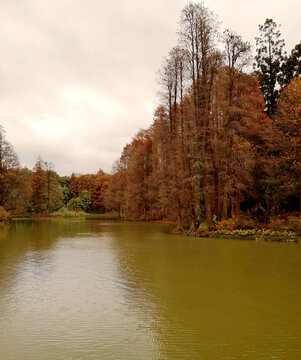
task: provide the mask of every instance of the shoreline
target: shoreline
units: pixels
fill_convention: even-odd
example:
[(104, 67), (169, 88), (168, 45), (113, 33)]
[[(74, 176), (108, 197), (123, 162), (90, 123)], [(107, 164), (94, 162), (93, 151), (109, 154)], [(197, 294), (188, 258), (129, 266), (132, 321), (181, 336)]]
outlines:
[[(279, 234), (272, 236), (256, 234), (252, 235), (226, 234), (221, 234), (216, 231), (212, 231), (197, 233), (197, 231), (193, 232), (178, 232), (174, 230), (170, 233), (174, 235), (179, 235), (198, 238), (208, 238), (231, 239), (242, 240), (265, 241), (281, 242), (294, 243), (301, 243), (301, 237), (299, 236), (288, 233), (286, 233), (282, 236)], [(74, 216), (54, 216), (50, 214), (45, 216), (16, 216), (12, 218), (9, 222), (0, 221), (0, 225), (7, 225), (11, 224), (14, 220), (29, 219), (41, 219), (39, 220), (54, 218), (74, 218)], [(84, 216), (77, 216), (83, 218), (96, 218), (110, 220), (110, 219), (114, 220), (118, 219), (122, 220), (126, 220), (121, 218), (114, 214), (87, 214)], [(172, 225), (176, 226), (176, 222), (167, 220), (154, 220), (152, 221), (142, 220), (146, 222), (161, 224)], [(249, 229), (244, 232), (251, 231), (255, 231), (255, 229)], [(127, 220), (128, 221), (142, 221), (140, 220)]]
[(182, 234), (174, 232), (172, 233), (176, 235), (181, 235), (198, 238), (216, 238), (223, 239), (242, 240), (263, 241), (283, 242), (292, 243), (301, 243), (301, 237), (296, 236), (296, 237), (287, 238), (283, 237), (263, 236), (248, 236), (228, 235), (224, 235), (211, 233), (207, 235), (187, 234)]

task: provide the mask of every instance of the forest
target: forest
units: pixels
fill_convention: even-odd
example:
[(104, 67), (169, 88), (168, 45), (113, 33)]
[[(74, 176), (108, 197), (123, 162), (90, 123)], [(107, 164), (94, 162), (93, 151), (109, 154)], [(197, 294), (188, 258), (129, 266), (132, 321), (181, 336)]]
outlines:
[(254, 227), (254, 222), (269, 223), (287, 215), (300, 216), (301, 209), (301, 42), (294, 47), (288, 55), (284, 50), (285, 44), (278, 25), (270, 18), (260, 25), (256, 42), (256, 56), (252, 56), (251, 45), (230, 29), (221, 30), (217, 17), (202, 3), (190, 2), (181, 11), (177, 45), (172, 48), (164, 59), (158, 73), (158, 103), (152, 123), (148, 129), (138, 131), (130, 143), (125, 145), (119, 159), (114, 163), (111, 174), (106, 174), (100, 169), (97, 174), (75, 175), (60, 177), (55, 171), (53, 165), (39, 157), (33, 170), (22, 168), (11, 144), (7, 141), (4, 128), (0, 128), (0, 203), (2, 210), (17, 215), (49, 216), (56, 212), (67, 210), (91, 212), (117, 212), (122, 219), (168, 221), (176, 222), (178, 232), (195, 229), (205, 222), (209, 225), (229, 219), (244, 218), (247, 228)]
[(104, 173), (101, 169), (95, 174), (77, 175), (65, 176), (61, 177), (55, 172), (53, 164), (44, 160), (39, 156), (33, 169), (21, 168), (19, 162), (18, 158), (11, 144), (7, 141), (4, 128), (0, 125), (0, 218), (7, 216), (7, 211), (14, 216), (24, 216), (28, 215), (41, 216), (64, 215), (66, 210), (68, 215), (72, 215), (72, 212), (104, 212), (104, 196), (109, 180), (109, 175)]

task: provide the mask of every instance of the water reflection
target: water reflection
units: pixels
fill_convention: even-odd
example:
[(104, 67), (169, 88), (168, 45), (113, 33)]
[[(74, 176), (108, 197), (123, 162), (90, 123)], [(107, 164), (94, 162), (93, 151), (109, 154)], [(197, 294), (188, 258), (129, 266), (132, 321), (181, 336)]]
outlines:
[(300, 359), (301, 339), (298, 333), (301, 323), (300, 297), (301, 261), (301, 247), (297, 244), (279, 244), (248, 241), (209, 239), (196, 239), (170, 235), (168, 226), (158, 224), (95, 220), (78, 220), (49, 219), (45, 220), (21, 220), (0, 229), (0, 359), (48, 359), (216, 359)]
[(299, 308), (301, 271), (299, 265), (301, 258), (300, 247), (296, 245), (262, 243), (212, 239), (192, 239), (167, 235), (163, 237), (159, 227), (155, 229), (153, 224), (139, 224), (140, 242), (135, 238), (136, 226), (114, 234), (120, 272), (130, 289), (125, 296), (129, 297), (129, 302), (135, 309), (139, 309), (145, 321), (154, 331), (162, 359), (190, 359), (199, 357), (218, 359), (239, 359), (243, 356), (248, 359), (266, 359), (283, 358), (283, 354), (297, 360), (301, 349), (301, 338), (297, 336), (301, 312)]

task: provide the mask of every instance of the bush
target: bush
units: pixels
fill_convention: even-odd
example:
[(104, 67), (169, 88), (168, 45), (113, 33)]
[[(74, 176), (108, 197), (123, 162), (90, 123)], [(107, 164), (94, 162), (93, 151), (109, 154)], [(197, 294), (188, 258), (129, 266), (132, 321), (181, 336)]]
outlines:
[(245, 230), (239, 229), (235, 229), (237, 230), (228, 231), (230, 230), (219, 230), (214, 233), (217, 233), (219, 235), (224, 235), (237, 237), (245, 237), (252, 236), (256, 235), (256, 229), (249, 229)]
[(234, 216), (232, 218), (226, 219), (219, 221), (216, 225), (216, 230), (219, 231), (232, 231), (237, 228), (238, 218)]
[(301, 236), (301, 219), (299, 217), (291, 216), (289, 217), (288, 218), (288, 222), (290, 230), (294, 231), (295, 232), (297, 236)]
[(271, 218), (269, 225), (269, 228), (274, 231), (281, 231), (285, 229), (285, 220), (277, 218)]
[(257, 227), (257, 225), (255, 221), (251, 216), (252, 215), (246, 214), (240, 214), (237, 219), (237, 223), (236, 225), (237, 229), (247, 230), (249, 229), (253, 229)]
[(12, 220), (11, 217), (10, 213), (6, 211), (4, 207), (0, 206), (0, 222), (2, 222), (6, 223), (11, 221)]
[(274, 231), (270, 229), (266, 229), (268, 230), (260, 230), (256, 233), (262, 237), (267, 237), (267, 238), (271, 237), (286, 238), (290, 238), (290, 239), (295, 237), (295, 232), (279, 231)]

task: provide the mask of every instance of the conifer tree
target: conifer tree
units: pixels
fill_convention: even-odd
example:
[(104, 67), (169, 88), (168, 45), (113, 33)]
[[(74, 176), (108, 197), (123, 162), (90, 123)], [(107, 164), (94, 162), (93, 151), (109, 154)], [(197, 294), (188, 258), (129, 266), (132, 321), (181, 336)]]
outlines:
[(263, 25), (259, 25), (260, 35), (256, 38), (257, 54), (255, 57), (256, 64), (254, 65), (258, 79), (260, 84), (260, 88), (264, 96), (266, 105), (265, 108), (266, 114), (271, 117), (275, 112), (277, 99), (280, 93), (279, 84), (281, 77), (281, 69), (284, 54), (283, 49), (285, 43), (283, 39), (281, 39), (281, 34), (278, 25), (271, 19), (267, 19)]

